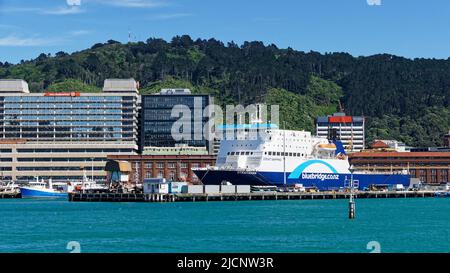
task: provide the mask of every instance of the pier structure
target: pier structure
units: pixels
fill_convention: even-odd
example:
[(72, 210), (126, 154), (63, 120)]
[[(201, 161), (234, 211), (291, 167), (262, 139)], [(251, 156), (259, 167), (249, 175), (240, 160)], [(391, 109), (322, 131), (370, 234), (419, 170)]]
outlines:
[(10, 199), (10, 198), (12, 199), (21, 198), (21, 193), (19, 192), (0, 192), (0, 199)]
[[(121, 193), (69, 193), (69, 201), (78, 202), (187, 202), (210, 201), (240, 201), (263, 200), (310, 200), (341, 199), (350, 199), (350, 192), (316, 192), (312, 193), (306, 192), (251, 192), (249, 193), (216, 193), (212, 194), (202, 193), (171, 193), (167, 194)], [(394, 198), (418, 198), (435, 197), (435, 191), (389, 191), (385, 192), (369, 191), (360, 191), (353, 194), (355, 199)]]

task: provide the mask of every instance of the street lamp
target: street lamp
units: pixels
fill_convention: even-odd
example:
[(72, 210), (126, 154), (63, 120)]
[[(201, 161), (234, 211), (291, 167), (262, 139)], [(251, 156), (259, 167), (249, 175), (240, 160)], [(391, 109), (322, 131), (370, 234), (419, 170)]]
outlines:
[(354, 191), (354, 182), (353, 177), (354, 167), (352, 164), (349, 168), (349, 170), (351, 174), (349, 186), (350, 188), (349, 209), (349, 219), (354, 219), (355, 217), (355, 210)]

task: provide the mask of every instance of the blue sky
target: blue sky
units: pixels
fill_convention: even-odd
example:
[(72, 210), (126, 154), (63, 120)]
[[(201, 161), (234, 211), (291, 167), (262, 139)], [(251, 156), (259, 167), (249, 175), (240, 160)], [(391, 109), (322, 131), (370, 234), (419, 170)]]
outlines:
[(388, 53), (412, 58), (419, 57), (447, 59), (450, 55), (450, 0), (270, 0), (70, 0), (0, 0), (0, 61), (17, 62), (35, 57), (42, 53), (54, 53), (60, 51), (71, 52), (87, 48), (98, 42), (104, 42), (109, 39), (127, 42), (130, 31), (133, 41), (146, 39), (150, 37), (160, 37), (167, 40), (176, 35), (189, 34), (193, 38), (216, 38), (226, 42), (233, 40), (239, 44), (247, 40), (260, 40), (267, 44), (273, 43), (282, 48), (291, 47), (297, 50), (327, 52), (348, 52), (355, 56)]

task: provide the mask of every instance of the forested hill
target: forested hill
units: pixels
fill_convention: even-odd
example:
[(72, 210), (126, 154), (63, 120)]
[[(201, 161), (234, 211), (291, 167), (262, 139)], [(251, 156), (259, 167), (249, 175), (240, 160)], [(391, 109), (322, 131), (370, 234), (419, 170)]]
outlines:
[(89, 49), (71, 54), (59, 52), (53, 56), (42, 54), (35, 59), (14, 65), (0, 62), (0, 78), (23, 78), (28, 82), (33, 93), (45, 90), (59, 90), (100, 91), (104, 78), (123, 78), (132, 77), (140, 81), (143, 93), (153, 92), (161, 87), (188, 87), (197, 92), (212, 93), (221, 104), (238, 103), (245, 104), (257, 102), (277, 103), (281, 105), (281, 117), (289, 128), (313, 130), (315, 115), (336, 112), (340, 101), (348, 114), (363, 115), (367, 117), (368, 141), (374, 138), (398, 139), (415, 146), (441, 145), (442, 135), (450, 129), (450, 60), (420, 59), (410, 59), (384, 54), (365, 57), (354, 57), (346, 53), (321, 54), (317, 52), (303, 52), (290, 49), (281, 49), (274, 45), (265, 45), (261, 42), (245, 42), (241, 45), (231, 42), (226, 44), (214, 39), (193, 41), (188, 35), (174, 37), (170, 42), (152, 38), (142, 42), (124, 44), (111, 40), (103, 44), (96, 44)]

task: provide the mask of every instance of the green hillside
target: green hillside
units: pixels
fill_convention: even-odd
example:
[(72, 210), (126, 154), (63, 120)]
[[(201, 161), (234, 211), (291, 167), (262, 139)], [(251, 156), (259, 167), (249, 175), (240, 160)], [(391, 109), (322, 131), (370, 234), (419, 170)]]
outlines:
[(363, 57), (354, 57), (346, 53), (326, 53), (296, 51), (290, 48), (281, 49), (274, 45), (265, 45), (259, 41), (245, 42), (241, 45), (231, 42), (226, 44), (214, 39), (193, 41), (188, 35), (174, 37), (170, 42), (160, 39), (151, 38), (144, 42), (122, 44), (113, 40), (95, 45), (88, 49), (70, 54), (59, 52), (53, 56), (42, 54), (35, 59), (17, 64), (0, 63), (0, 78), (21, 78), (27, 80), (32, 92), (77, 90), (83, 92), (99, 92), (105, 78), (134, 78), (141, 83), (141, 93), (152, 93), (164, 87), (184, 87), (192, 89), (196, 93), (207, 93), (213, 95), (219, 104), (246, 104), (258, 102), (276, 103), (281, 105), (281, 117), (287, 128), (312, 130), (315, 116), (335, 112), (340, 102), (348, 114), (363, 115), (367, 117), (368, 141), (374, 138), (390, 138), (405, 141), (408, 145), (419, 146), (441, 145), (442, 135), (450, 129), (450, 60), (422, 59), (411, 59), (385, 54)]

